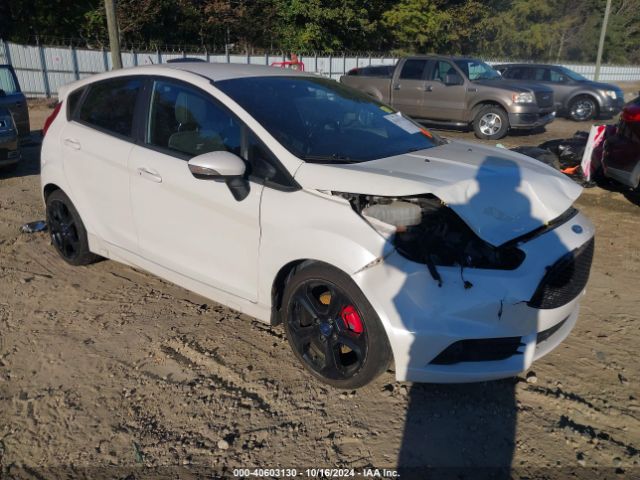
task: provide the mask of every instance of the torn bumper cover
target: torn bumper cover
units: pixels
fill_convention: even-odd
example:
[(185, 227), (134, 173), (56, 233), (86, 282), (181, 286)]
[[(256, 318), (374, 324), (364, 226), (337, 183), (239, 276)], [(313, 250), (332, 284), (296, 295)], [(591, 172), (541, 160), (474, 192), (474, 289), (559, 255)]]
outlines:
[[(371, 303), (385, 325), (394, 354), (397, 380), (441, 383), (481, 381), (513, 376), (527, 369), (533, 361), (551, 351), (569, 334), (577, 319), (580, 297), (586, 283), (591, 260), (594, 227), (586, 217), (579, 213), (543, 233), (523, 241), (518, 247), (526, 255), (521, 264), (513, 270), (437, 266), (441, 287), (424, 264), (410, 260), (396, 251), (374, 266), (356, 273), (353, 277)], [(548, 272), (555, 269), (560, 276), (586, 269), (587, 275), (580, 278), (563, 278), (561, 288), (568, 282), (575, 282), (567, 295), (547, 308), (532, 306), (545, 281), (549, 281)], [(566, 261), (570, 255), (583, 254), (574, 264)]]

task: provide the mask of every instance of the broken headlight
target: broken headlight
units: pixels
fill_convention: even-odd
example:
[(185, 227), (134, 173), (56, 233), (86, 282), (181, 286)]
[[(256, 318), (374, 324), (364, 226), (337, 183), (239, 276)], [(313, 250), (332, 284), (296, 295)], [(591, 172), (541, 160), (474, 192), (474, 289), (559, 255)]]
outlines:
[(524, 253), (515, 246), (494, 247), (478, 237), (463, 220), (439, 199), (431, 195), (395, 198), (365, 195), (340, 193), (339, 195), (349, 200), (354, 210), (359, 214), (375, 229), (393, 242), (398, 252), (410, 260), (432, 266), (457, 266), (465, 268), (475, 268), (511, 270), (517, 268), (524, 259)]

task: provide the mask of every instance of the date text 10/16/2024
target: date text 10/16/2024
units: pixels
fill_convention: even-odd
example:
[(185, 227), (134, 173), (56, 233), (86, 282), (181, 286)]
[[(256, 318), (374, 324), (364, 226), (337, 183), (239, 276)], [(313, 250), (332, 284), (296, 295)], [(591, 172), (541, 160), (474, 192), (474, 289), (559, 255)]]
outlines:
[(397, 478), (400, 476), (396, 470), (389, 469), (365, 468), (359, 470), (353, 469), (327, 468), (309, 468), (301, 470), (290, 468), (241, 468), (232, 470), (234, 477), (249, 478), (249, 477), (290, 478), (300, 477), (303, 478), (346, 478), (350, 477), (371, 478)]

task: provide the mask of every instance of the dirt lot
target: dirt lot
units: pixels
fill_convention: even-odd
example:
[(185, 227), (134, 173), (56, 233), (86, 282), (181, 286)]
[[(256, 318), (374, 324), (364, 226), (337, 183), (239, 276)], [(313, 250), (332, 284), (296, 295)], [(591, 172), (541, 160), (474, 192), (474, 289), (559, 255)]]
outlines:
[[(577, 203), (598, 227), (595, 263), (578, 324), (569, 338), (556, 350), (534, 365), (534, 371), (515, 379), (467, 385), (397, 384), (389, 371), (368, 387), (355, 392), (332, 390), (312, 381), (295, 362), (280, 328), (269, 327), (152, 276), (111, 261), (80, 268), (68, 267), (54, 252), (45, 233), (20, 234), (20, 224), (43, 217), (38, 175), (39, 145), (26, 147), (24, 162), (15, 174), (0, 176), (0, 478), (159, 478), (232, 477), (234, 467), (293, 468), (306, 475), (306, 468), (350, 467), (361, 473), (361, 467), (403, 468), (404, 478), (428, 478), (424, 467), (441, 468), (432, 478), (504, 478), (513, 477), (544, 478), (638, 478), (640, 474), (640, 362), (638, 356), (640, 253), (640, 208), (636, 197), (598, 188), (587, 189)], [(545, 139), (566, 137), (589, 126), (558, 120), (540, 135), (506, 137), (504, 145), (536, 145)], [(41, 103), (31, 109), (33, 129), (40, 129), (49, 109)], [(469, 132), (443, 132), (446, 136), (473, 138)]]

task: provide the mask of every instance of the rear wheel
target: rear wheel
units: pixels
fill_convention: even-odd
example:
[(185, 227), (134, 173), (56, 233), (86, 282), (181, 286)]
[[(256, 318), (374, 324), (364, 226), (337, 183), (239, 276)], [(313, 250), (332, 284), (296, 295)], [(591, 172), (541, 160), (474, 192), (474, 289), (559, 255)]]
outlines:
[(492, 105), (488, 105), (481, 108), (477, 113), (474, 119), (473, 124), (474, 132), (477, 138), (489, 140), (497, 140), (506, 136), (510, 126), (507, 112), (499, 106)]
[(335, 387), (349, 389), (364, 386), (386, 370), (391, 358), (391, 352), (384, 329), (376, 313), (359, 289), (346, 274), (330, 266), (317, 263), (305, 267), (295, 272), (286, 285), (283, 302), (286, 335), (294, 354), (311, 374), (321, 381)]
[(577, 121), (585, 121), (593, 119), (597, 114), (598, 109), (595, 101), (592, 97), (586, 96), (580, 96), (571, 101), (569, 108), (569, 115), (572, 120)]
[(72, 265), (86, 265), (94, 262), (100, 258), (100, 257), (90, 252), (89, 247), (86, 230), (75, 207), (65, 193), (60, 190), (56, 190), (46, 197), (46, 212), (48, 228), (51, 236), (52, 243), (62, 258), (68, 263)]

